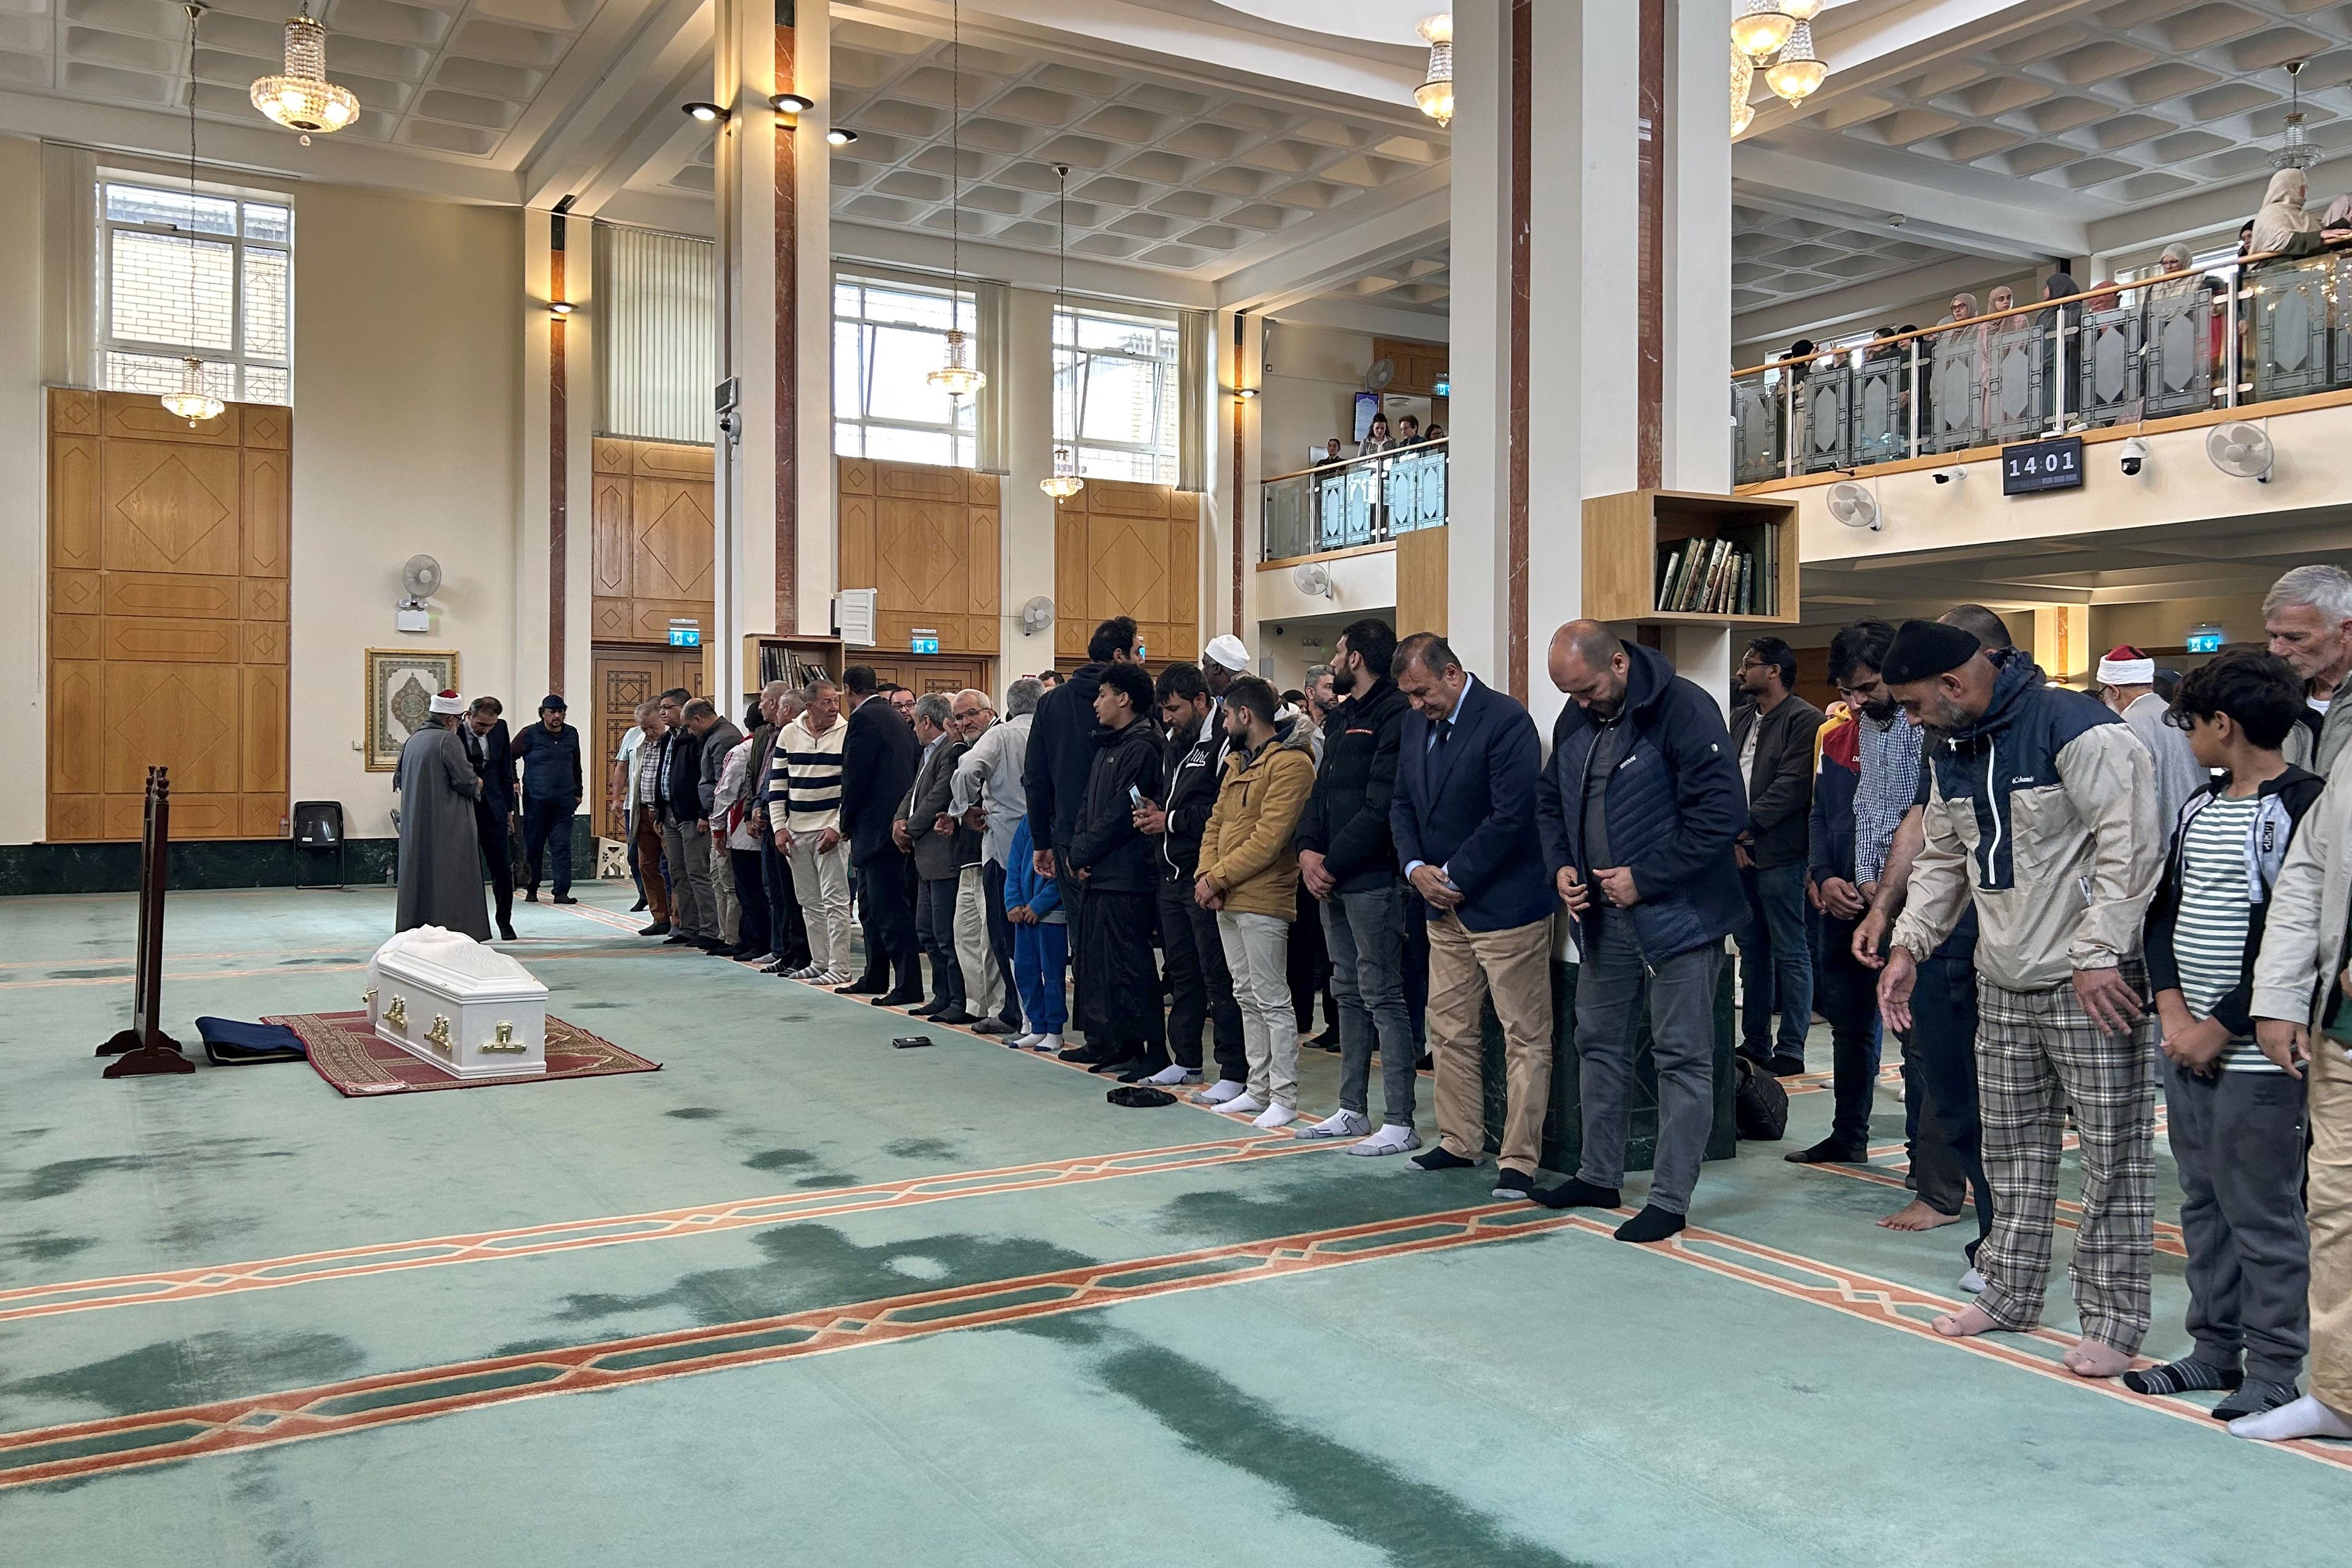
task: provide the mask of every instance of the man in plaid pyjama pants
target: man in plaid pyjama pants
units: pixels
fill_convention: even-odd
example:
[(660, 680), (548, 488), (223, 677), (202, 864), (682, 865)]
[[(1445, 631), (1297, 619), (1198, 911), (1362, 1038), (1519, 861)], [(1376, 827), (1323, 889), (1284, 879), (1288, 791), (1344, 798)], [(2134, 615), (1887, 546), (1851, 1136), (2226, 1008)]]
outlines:
[(2166, 837), (2154, 803), (2153, 765), (2147, 748), (2110, 710), (2084, 695), (2049, 685), (2029, 658), (2012, 649), (1988, 650), (1959, 628), (1915, 620), (1899, 630), (1881, 675), (1909, 716), (1943, 733), (1926, 758), (1933, 781), (1922, 848), (1880, 985), (1881, 1009), (1891, 1029), (1906, 1030), (1917, 963), (1932, 954), (1972, 901), (1979, 924), (1978, 1063), (1982, 1157), (1996, 1218), (1975, 1260), (1985, 1284), (1969, 1308), (1935, 1320), (1937, 1331), (1953, 1336), (2033, 1327), (2043, 1309), (2056, 1216), (2057, 1183), (2069, 1106), (2080, 1135), (2083, 1200), (2070, 1276), (2084, 1337), (2063, 1359), (2080, 1376), (2114, 1376), (2127, 1369), (2149, 1324), (2153, 1233), (2153, 1070), (2156, 1025), (2139, 958), (2141, 925), (2159, 880)]

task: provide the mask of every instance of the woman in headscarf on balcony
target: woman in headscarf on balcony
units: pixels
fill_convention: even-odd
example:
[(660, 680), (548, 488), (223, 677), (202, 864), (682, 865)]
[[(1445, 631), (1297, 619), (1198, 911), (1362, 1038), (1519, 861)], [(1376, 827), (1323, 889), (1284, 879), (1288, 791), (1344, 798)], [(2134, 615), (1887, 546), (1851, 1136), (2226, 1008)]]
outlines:
[(2320, 224), (2304, 210), (2308, 183), (2301, 169), (2288, 168), (2277, 171), (2269, 181), (2262, 204), (2253, 218), (2250, 254), (2299, 256), (2310, 254), (2321, 248)]
[(1985, 328), (1967, 325), (1980, 314), (1976, 294), (1962, 289), (1952, 296), (1947, 316), (1934, 324), (1939, 329), (1922, 344), (1923, 382), (1920, 415), (1923, 430), (1928, 433), (1927, 447), (1933, 450), (1948, 450), (1940, 441), (1944, 434), (1941, 411), (1949, 410), (1951, 423), (1956, 428), (1968, 425), (1973, 418), (1971, 399), (1963, 398), (1955, 402), (1944, 402), (1942, 382), (1947, 355), (1972, 343), (1980, 346)]
[(2323, 242), (2333, 246), (2352, 239), (2352, 193), (2339, 195), (2331, 201), (2321, 221), (2320, 231)]

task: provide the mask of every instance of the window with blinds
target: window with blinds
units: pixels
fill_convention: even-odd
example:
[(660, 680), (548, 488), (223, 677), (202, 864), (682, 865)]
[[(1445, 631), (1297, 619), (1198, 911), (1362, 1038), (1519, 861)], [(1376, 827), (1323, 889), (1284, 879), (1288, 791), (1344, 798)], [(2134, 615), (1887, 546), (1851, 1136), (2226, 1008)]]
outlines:
[(199, 358), (207, 389), (225, 401), (290, 404), (293, 214), (285, 202), (199, 193), (110, 176), (98, 183), (97, 301), (99, 377), (106, 391), (162, 393), (178, 387), (185, 358)]
[(603, 402), (597, 428), (600, 434), (646, 440), (712, 444), (716, 434), (716, 251), (712, 242), (689, 236), (600, 224), (595, 226), (595, 269)]

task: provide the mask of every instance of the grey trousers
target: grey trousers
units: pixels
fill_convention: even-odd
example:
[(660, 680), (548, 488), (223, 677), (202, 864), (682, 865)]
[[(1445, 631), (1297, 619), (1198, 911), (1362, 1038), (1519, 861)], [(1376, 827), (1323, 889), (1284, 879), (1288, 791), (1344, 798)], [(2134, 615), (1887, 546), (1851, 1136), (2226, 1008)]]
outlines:
[[(1719, 941), (1664, 960), (1647, 982), (1657, 1086), (1659, 1125), (1649, 1204), (1673, 1214), (1686, 1215), (1713, 1124), (1714, 1015), (1722, 951)], [(1579, 1178), (1612, 1189), (1622, 1186), (1627, 1130), (1626, 1092), (1632, 1073), (1644, 988), (1644, 967), (1629, 916), (1612, 908), (1603, 913), (1600, 940), (1584, 956), (1576, 982), (1576, 1046), (1580, 1061), (1583, 1143)]]
[(1413, 1041), (1402, 988), (1405, 921), (1402, 883), (1392, 881), (1382, 887), (1358, 893), (1338, 893), (1319, 905), (1331, 967), (1331, 982), (1338, 1007), (1341, 1050), (1340, 1106), (1361, 1114), (1367, 1112), (1370, 1057), (1376, 1041), (1382, 1066), (1385, 1124), (1411, 1130), (1414, 1124), (1417, 1048)]
[(2308, 1247), (2304, 1198), (2305, 1083), (2281, 1072), (2222, 1071), (2210, 1078), (2199, 1077), (2168, 1060), (2164, 1063), (2169, 1139), (2184, 1198), (2180, 1215), (2190, 1299), (2186, 1322), (2200, 1362), (2234, 1369), (2243, 1357), (2246, 1376), (2293, 1385), (2302, 1370), (2308, 1345)]
[(662, 824), (665, 853), (670, 866), (676, 908), (673, 915), (673, 928), (693, 936), (715, 939), (719, 936), (719, 914), (710, 865), (711, 841), (708, 833), (696, 831), (693, 822), (664, 818)]

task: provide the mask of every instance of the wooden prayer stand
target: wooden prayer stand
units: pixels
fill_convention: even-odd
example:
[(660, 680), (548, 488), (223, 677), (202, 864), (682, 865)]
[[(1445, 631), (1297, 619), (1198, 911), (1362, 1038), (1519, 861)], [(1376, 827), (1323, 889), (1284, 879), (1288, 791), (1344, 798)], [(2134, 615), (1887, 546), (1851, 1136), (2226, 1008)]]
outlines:
[(118, 1057), (103, 1072), (105, 1078), (194, 1071), (194, 1065), (159, 1028), (164, 902), (168, 881), (169, 808), (168, 768), (151, 765), (147, 777), (142, 839), (133, 1020), (130, 1026), (97, 1048), (96, 1055)]

